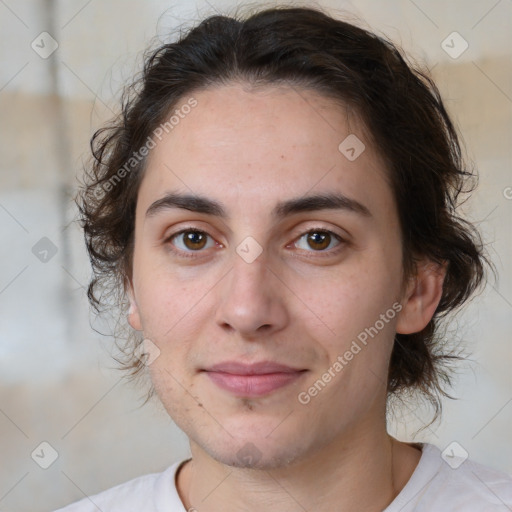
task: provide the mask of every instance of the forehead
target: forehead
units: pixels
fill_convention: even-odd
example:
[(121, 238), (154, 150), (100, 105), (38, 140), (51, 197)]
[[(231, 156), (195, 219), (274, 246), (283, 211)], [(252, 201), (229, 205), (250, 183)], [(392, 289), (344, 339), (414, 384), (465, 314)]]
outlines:
[[(162, 136), (150, 153), (139, 193), (139, 201), (146, 205), (170, 190), (180, 189), (189, 193), (220, 198), (227, 204), (237, 205), (247, 210), (252, 208), (271, 209), (278, 201), (312, 192), (340, 191), (348, 196), (363, 198), (368, 195), (374, 203), (391, 201), (382, 161), (366, 137), (362, 123), (341, 104), (312, 91), (288, 86), (269, 86), (250, 89), (240, 83), (197, 91), (184, 98), (175, 108), (178, 112), (192, 97), (197, 103), (193, 109), (184, 109), (176, 125)], [(346, 154), (347, 144), (355, 148), (357, 158), (352, 159), (354, 152)]]

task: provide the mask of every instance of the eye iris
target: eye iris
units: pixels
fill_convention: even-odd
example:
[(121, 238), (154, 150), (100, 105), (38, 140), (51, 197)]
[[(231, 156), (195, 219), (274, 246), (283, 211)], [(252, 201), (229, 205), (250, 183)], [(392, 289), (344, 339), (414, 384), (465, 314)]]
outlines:
[(204, 247), (206, 243), (206, 236), (202, 233), (195, 231), (190, 231), (185, 233), (184, 234), (184, 242), (186, 247), (190, 249), (200, 249)]
[[(330, 234), (323, 232), (313, 232), (308, 235), (308, 242), (313, 249), (324, 249), (329, 246), (331, 237)], [(311, 245), (312, 241), (313, 245)], [(315, 246), (316, 243), (316, 248)]]

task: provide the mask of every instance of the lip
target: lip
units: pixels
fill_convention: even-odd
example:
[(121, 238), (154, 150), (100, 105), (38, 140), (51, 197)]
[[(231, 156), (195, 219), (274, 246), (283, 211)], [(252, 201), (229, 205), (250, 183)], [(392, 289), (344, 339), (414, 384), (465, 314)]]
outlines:
[(292, 383), (301, 377), (307, 370), (294, 368), (286, 365), (269, 361), (264, 361), (250, 364), (246, 364), (234, 361), (227, 361), (212, 366), (203, 370), (213, 382), (222, 389), (241, 397), (254, 397), (266, 395)]

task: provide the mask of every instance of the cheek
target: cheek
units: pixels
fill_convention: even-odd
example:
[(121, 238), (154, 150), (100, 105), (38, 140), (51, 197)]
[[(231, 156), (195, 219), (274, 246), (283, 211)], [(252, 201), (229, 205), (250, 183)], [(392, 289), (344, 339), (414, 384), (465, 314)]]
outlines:
[(187, 433), (192, 428), (199, 428), (201, 424), (208, 425), (208, 420), (207, 413), (195, 386), (195, 380), (187, 378), (182, 371), (182, 364), (175, 360), (175, 364), (170, 364), (167, 355), (153, 362), (150, 368), (150, 372), (151, 380), (157, 395), (169, 415), (176, 424)]
[[(336, 269), (328, 276), (324, 276), (320, 279), (310, 278), (299, 281), (296, 288), (297, 296), (301, 298), (304, 305), (313, 312), (319, 326), (323, 333), (322, 337), (333, 347), (342, 348), (338, 345), (348, 343), (367, 328), (373, 326), (392, 306), (398, 296), (399, 284), (396, 279), (396, 270), (383, 263), (381, 258), (376, 257), (372, 259), (365, 257), (356, 264)], [(382, 331), (391, 331), (394, 323), (392, 318), (386, 318), (388, 321)], [(311, 281), (316, 282), (315, 286), (311, 286)], [(390, 316), (395, 312), (391, 311)]]
[(394, 337), (397, 308), (393, 299), (396, 283), (380, 270), (374, 273), (368, 271), (369, 264), (354, 273), (341, 273), (339, 278), (316, 289), (315, 294), (304, 285), (304, 295), (310, 304), (315, 304), (315, 310), (322, 321), (324, 335), (315, 339), (322, 345), (324, 353), (323, 363), (312, 376), (308, 386), (323, 386), (317, 381), (328, 382), (324, 391), (318, 394), (317, 407), (325, 406), (326, 410), (330, 410), (335, 403), (338, 410), (362, 411), (371, 405), (376, 397), (385, 394), (389, 359)]
[(198, 347), (198, 340), (205, 338), (203, 333), (211, 319), (212, 290), (219, 277), (204, 272), (196, 276), (186, 275), (182, 272), (160, 264), (160, 267), (148, 266), (139, 272), (136, 292), (144, 337), (150, 339), (160, 349), (160, 355), (150, 367), (156, 372), (152, 378), (155, 382), (164, 382), (174, 389), (176, 383), (172, 379), (173, 375), (180, 380), (187, 379), (186, 371), (191, 367)]
[(138, 272), (134, 279), (136, 288), (137, 301), (144, 331), (147, 336), (153, 336), (158, 340), (164, 341), (172, 332), (183, 329), (183, 325), (191, 324), (191, 319), (201, 311), (202, 303), (202, 297), (215, 285), (215, 276), (201, 275), (194, 275), (190, 272), (185, 272), (181, 269), (176, 270), (167, 264), (139, 266)]

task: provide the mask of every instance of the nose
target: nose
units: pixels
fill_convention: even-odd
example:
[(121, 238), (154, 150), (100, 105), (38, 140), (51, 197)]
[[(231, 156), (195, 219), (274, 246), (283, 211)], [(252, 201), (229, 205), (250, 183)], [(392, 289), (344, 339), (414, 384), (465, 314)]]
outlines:
[(255, 261), (248, 263), (235, 254), (233, 267), (226, 277), (219, 288), (219, 297), (215, 320), (224, 330), (238, 333), (242, 338), (256, 338), (262, 335), (267, 336), (284, 328), (288, 321), (288, 312), (286, 306), (286, 287), (276, 274), (275, 270), (269, 267), (263, 253)]

